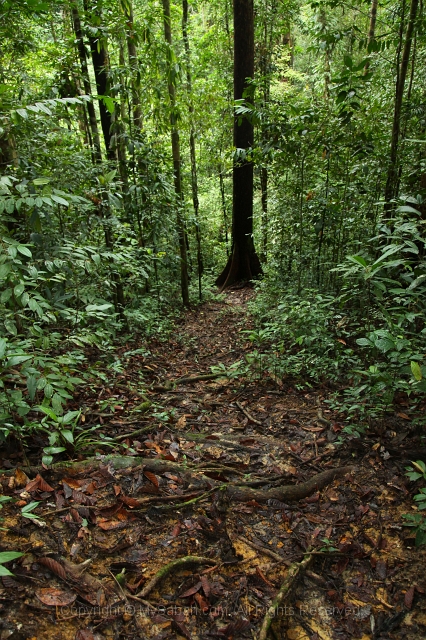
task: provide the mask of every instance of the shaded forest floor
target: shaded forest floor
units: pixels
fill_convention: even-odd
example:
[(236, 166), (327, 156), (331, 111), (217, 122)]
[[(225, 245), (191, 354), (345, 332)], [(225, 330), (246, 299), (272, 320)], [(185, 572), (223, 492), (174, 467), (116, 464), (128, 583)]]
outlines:
[[(25, 551), (25, 556), (6, 565), (15, 575), (0, 578), (0, 640), (138, 638), (162, 640), (168, 638), (256, 638), (270, 604), (292, 566), (313, 550), (311, 561), (277, 611), (268, 637), (301, 640), (364, 638), (419, 640), (426, 637), (425, 550), (414, 548), (413, 533), (402, 525), (402, 514), (412, 511), (412, 499), (404, 473), (404, 455), (384, 455), (379, 435), (369, 433), (358, 448), (335, 445), (342, 425), (324, 404), (326, 389), (299, 392), (291, 382), (273, 380), (268, 376), (178, 380), (211, 373), (211, 366), (227, 370), (253, 348), (241, 332), (251, 326), (244, 305), (253, 292), (241, 290), (228, 293), (223, 302), (210, 302), (188, 312), (167, 343), (156, 341), (123, 349), (114, 356), (114, 381), (84, 389), (74, 408), (84, 407), (84, 428), (101, 423), (101, 432), (116, 440), (110, 450), (83, 442), (77, 457), (82, 461), (94, 447), (93, 458), (84, 468), (63, 466), (53, 470), (26, 468), (19, 452), (2, 451), (1, 458), (3, 494), (19, 500), (4, 504), (0, 551)], [(246, 483), (257, 489), (303, 483), (317, 473), (350, 464), (355, 469), (298, 501), (229, 498), (224, 486)], [(33, 512), (41, 519), (24, 518), (21, 509), (33, 501), (40, 502)], [(395, 434), (402, 433), (404, 420), (390, 417)], [(45, 442), (41, 440), (30, 462), (37, 465)], [(168, 565), (167, 573), (150, 582), (159, 570)], [(117, 454), (120, 464), (102, 454)], [(173, 561), (190, 557), (185, 562), (169, 565)], [(93, 363), (100, 355), (92, 352)]]

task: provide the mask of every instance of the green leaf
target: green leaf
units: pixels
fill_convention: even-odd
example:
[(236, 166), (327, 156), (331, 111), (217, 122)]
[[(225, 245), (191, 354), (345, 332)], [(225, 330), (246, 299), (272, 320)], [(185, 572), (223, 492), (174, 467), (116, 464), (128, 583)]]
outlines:
[(61, 204), (68, 207), (69, 206), (69, 202), (63, 198), (59, 196), (55, 195), (51, 195), (51, 199), (59, 204)]
[(411, 361), (410, 365), (414, 378), (418, 381), (422, 380), (422, 371), (420, 365), (416, 362), (415, 361)]
[(27, 377), (27, 386), (30, 398), (33, 401), (35, 397), (37, 389), (37, 382), (36, 378), (33, 374), (32, 376)]
[(51, 446), (53, 447), (47, 447), (43, 448), (43, 452), (49, 455), (53, 455), (66, 451), (66, 448), (64, 447), (55, 447)]
[(26, 292), (24, 292), (21, 297), (20, 301), (22, 306), (24, 307), (28, 304), (29, 300), (29, 294)]
[(5, 354), (7, 345), (7, 341), (5, 339), (1, 338), (0, 339), (0, 358), (3, 358)]
[(60, 430), (60, 432), (62, 436), (65, 440), (71, 444), (74, 444), (74, 438), (73, 434), (71, 430), (66, 429), (64, 430)]
[(15, 366), (31, 359), (33, 357), (30, 355), (17, 355), (9, 358), (7, 362), (6, 367), (10, 367)]
[(33, 184), (37, 186), (40, 186), (48, 184), (50, 181), (50, 179), (48, 178), (37, 178), (33, 180)]
[(14, 295), (18, 298), (21, 296), (25, 289), (25, 286), (22, 282), (14, 287)]
[(356, 340), (356, 343), (361, 346), (367, 346), (372, 347), (373, 345), (373, 344), (369, 339), (365, 338), (360, 338)]
[(32, 258), (32, 254), (28, 247), (21, 245), (20, 244), (17, 248), (18, 252), (27, 257)]
[[(43, 405), (41, 405), (34, 407), (34, 409), (43, 412), (55, 422), (59, 422), (59, 418), (54, 412), (51, 408)], [(45, 383), (44, 388), (44, 389), (48, 386), (52, 386)], [(52, 388), (52, 393), (53, 391), (53, 386)], [(42, 388), (44, 387), (40, 387), (38, 388)]]
[(43, 457), (42, 455), (42, 461), (43, 465), (48, 466), (49, 466), (52, 464), (53, 460), (53, 456), (48, 455), (44, 455)]
[(0, 577), (9, 576), (13, 576), (13, 575), (7, 568), (0, 564)]
[(11, 334), (15, 336), (19, 333), (18, 332), (16, 325), (13, 321), (9, 320), (4, 321), (4, 325), (7, 331)]
[(111, 97), (107, 96), (102, 96), (102, 99), (107, 109), (111, 114), (114, 113), (115, 108), (114, 101)]
[(16, 108), (16, 113), (22, 117), (22, 118), (26, 119), (28, 118), (28, 114), (26, 110), (27, 109), (21, 108), (17, 109)]
[(41, 502), (33, 501), (22, 507), (21, 512), (22, 514), (26, 514), (32, 512), (40, 503)]
[(44, 396), (49, 399), (52, 398), (54, 391), (53, 387), (49, 382), (44, 388)]
[(359, 264), (363, 266), (363, 267), (367, 267), (367, 263), (365, 259), (361, 256), (348, 256), (348, 258), (347, 259), (351, 261)]
[(2, 564), (8, 562), (9, 562), (23, 556), (24, 554), (25, 553), (17, 552), (0, 552), (0, 563)]
[(11, 269), (11, 268), (9, 264), (1, 264), (0, 267), (0, 280), (3, 279), (5, 279), (9, 273)]
[(117, 172), (118, 171), (114, 170), (105, 175), (104, 177), (107, 184), (111, 182), (114, 178)]

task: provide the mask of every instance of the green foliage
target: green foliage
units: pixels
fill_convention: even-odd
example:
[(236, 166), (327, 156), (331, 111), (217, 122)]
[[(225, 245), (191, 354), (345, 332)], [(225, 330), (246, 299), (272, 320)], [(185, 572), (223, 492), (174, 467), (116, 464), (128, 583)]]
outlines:
[(3, 566), (4, 564), (21, 557), (25, 554), (24, 553), (16, 552), (0, 552), (0, 577), (5, 576), (11, 576), (13, 575), (7, 568)]
[[(426, 543), (426, 516), (422, 513), (416, 513), (412, 514), (404, 514), (403, 516), (406, 521), (404, 525), (415, 529), (416, 534), (416, 546), (420, 546)], [(426, 465), (423, 461), (419, 460), (416, 462), (412, 462), (413, 467), (406, 467), (407, 471), (406, 475), (412, 482), (421, 479), (426, 482)], [(426, 510), (426, 487), (421, 487), (418, 492), (413, 498), (416, 504), (416, 508), (420, 511)]]

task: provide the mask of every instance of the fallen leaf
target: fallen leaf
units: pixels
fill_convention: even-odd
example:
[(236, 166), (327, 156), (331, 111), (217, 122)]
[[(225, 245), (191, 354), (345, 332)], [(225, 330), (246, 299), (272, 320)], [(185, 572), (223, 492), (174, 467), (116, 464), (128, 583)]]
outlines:
[(63, 590), (56, 588), (42, 588), (35, 591), (37, 598), (44, 604), (50, 606), (65, 606), (69, 605), (75, 601), (77, 594), (67, 590)]
[(62, 579), (66, 581), (67, 577), (65, 570), (61, 564), (52, 558), (48, 557), (38, 558), (38, 563), (43, 565), (47, 567), (50, 571)]
[(29, 482), (29, 478), (28, 477), (21, 469), (17, 468), (15, 472), (15, 476), (14, 477), (16, 485), (20, 487), (22, 486), (26, 486)]
[(404, 605), (409, 609), (413, 608), (412, 607), (415, 589), (415, 587), (411, 586), (407, 591), (405, 594), (404, 599)]
[(145, 470), (144, 469), (143, 473), (148, 480), (157, 488), (159, 487), (159, 482), (155, 474), (149, 471)]

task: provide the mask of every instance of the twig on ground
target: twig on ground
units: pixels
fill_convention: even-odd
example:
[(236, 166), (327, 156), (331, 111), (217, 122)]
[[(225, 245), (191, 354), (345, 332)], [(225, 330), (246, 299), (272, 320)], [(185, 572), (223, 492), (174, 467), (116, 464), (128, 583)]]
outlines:
[(261, 421), (258, 420), (251, 415), (239, 401), (236, 401), (236, 405), (240, 410), (248, 419), (251, 422), (256, 424), (260, 426), (263, 426)]
[(267, 548), (261, 545), (251, 541), (241, 535), (237, 538), (252, 548), (256, 550), (265, 555), (270, 557), (276, 561), (289, 566), (292, 564), (278, 554)]

